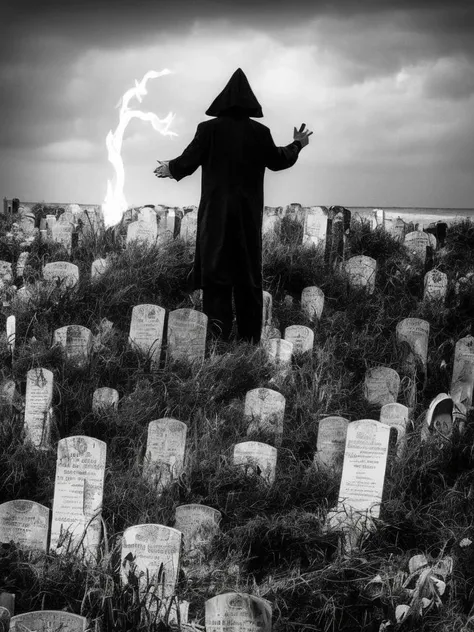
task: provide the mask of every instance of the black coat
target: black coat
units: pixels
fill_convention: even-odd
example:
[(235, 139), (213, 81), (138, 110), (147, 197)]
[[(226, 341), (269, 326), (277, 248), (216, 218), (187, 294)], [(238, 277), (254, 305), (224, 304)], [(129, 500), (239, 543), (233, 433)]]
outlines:
[(268, 127), (248, 118), (262, 116), (261, 109), (243, 72), (239, 69), (206, 113), (218, 117), (199, 124), (194, 138), (181, 156), (169, 162), (170, 174), (178, 181), (195, 172), (198, 167), (202, 166), (202, 184), (199, 208), (194, 267), (194, 288), (200, 288), (212, 285), (249, 285), (255, 287), (262, 287), (262, 242), (263, 188), (265, 168), (276, 171), (288, 168), (296, 162), (301, 145), (298, 141), (283, 147), (276, 147)]

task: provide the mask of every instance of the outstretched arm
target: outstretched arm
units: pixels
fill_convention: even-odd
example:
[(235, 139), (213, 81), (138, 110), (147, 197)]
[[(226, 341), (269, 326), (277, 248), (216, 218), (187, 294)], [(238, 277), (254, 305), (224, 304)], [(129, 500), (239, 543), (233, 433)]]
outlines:
[(197, 128), (195, 137), (184, 151), (178, 158), (168, 161), (167, 166), (170, 175), (165, 175), (161, 177), (171, 177), (178, 181), (185, 177), (194, 173), (198, 167), (202, 165), (204, 157), (205, 149), (204, 133), (202, 127), (202, 123), (200, 123)]
[(309, 141), (309, 137), (313, 132), (305, 128), (304, 122), (298, 131), (294, 127), (294, 141), (285, 147), (277, 147), (274, 142), (268, 129), (268, 133), (267, 144), (265, 154), (265, 166), (274, 171), (282, 170), (290, 167), (294, 165), (302, 148), (307, 145)]

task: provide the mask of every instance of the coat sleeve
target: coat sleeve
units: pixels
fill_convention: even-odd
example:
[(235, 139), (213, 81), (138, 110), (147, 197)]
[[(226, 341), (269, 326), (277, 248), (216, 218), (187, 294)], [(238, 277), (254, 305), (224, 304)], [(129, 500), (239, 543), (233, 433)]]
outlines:
[(274, 142), (269, 129), (267, 127), (265, 141), (264, 154), (265, 166), (273, 171), (277, 171), (286, 169), (294, 165), (297, 160), (301, 148), (301, 144), (299, 141), (295, 141), (284, 147), (277, 147)]
[(181, 155), (181, 156), (169, 161), (169, 170), (174, 179), (178, 181), (187, 176), (192, 175), (203, 162), (205, 150), (204, 131), (202, 127), (202, 123), (200, 123), (197, 128), (195, 136), (191, 142)]

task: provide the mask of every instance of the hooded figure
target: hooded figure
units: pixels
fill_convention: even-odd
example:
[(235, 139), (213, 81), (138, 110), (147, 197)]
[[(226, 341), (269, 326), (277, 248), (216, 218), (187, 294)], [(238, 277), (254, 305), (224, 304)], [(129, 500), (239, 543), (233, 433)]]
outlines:
[(309, 142), (307, 137), (313, 132), (295, 130), (295, 140), (286, 147), (275, 147), (269, 128), (248, 117), (263, 118), (262, 109), (253, 92), (243, 71), (239, 67), (205, 114), (216, 118), (199, 123), (194, 139), (179, 157), (161, 164), (155, 172), (158, 177), (171, 177), (178, 181), (194, 173), (198, 167), (202, 167), (201, 197), (198, 212), (196, 246), (193, 275), (194, 287), (203, 289), (203, 310), (209, 318), (211, 330), (227, 339), (232, 329), (232, 289), (234, 294), (239, 337), (257, 343), (260, 339), (262, 320), (262, 228), (264, 181), (265, 168), (277, 171), (290, 167), (296, 162), (300, 149)]

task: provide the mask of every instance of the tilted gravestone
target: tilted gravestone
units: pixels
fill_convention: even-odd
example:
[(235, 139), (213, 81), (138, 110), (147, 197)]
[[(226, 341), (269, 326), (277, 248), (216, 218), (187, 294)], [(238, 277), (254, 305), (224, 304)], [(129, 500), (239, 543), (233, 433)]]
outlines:
[(50, 441), (51, 410), (53, 391), (53, 373), (45, 368), (34, 368), (27, 372), (26, 394), (25, 405), (24, 424), (26, 439), (29, 442), (35, 447), (41, 449), (48, 449)]
[(164, 308), (151, 304), (142, 304), (133, 307), (130, 327), (129, 340), (131, 345), (136, 348), (145, 355), (150, 357), (152, 366), (155, 367), (159, 365), (161, 352), (166, 311)]
[(305, 213), (303, 235), (303, 246), (308, 246), (312, 245), (319, 246), (325, 250), (328, 222), (328, 211), (326, 207), (314, 206), (305, 208)]
[(277, 452), (276, 448), (264, 443), (253, 441), (239, 443), (234, 446), (233, 459), (234, 465), (244, 466), (246, 472), (258, 474), (269, 484), (273, 484), (276, 474)]
[(405, 451), (406, 445), (406, 433), (409, 420), (409, 408), (399, 403), (394, 402), (386, 404), (381, 407), (379, 420), (382, 423), (395, 429), (397, 434), (397, 456), (401, 457)]
[(422, 430), (422, 440), (427, 440), (431, 434), (445, 441), (451, 439), (454, 429), (454, 402), (451, 396), (444, 393), (439, 393), (431, 402), (426, 415), (425, 426)]
[(350, 422), (346, 419), (340, 416), (330, 416), (319, 420), (317, 440), (317, 451), (314, 457), (314, 465), (332, 468), (342, 466), (342, 458), (344, 454), (347, 431), (348, 426)]
[(320, 320), (323, 311), (325, 298), (323, 291), (319, 288), (315, 286), (310, 286), (303, 289), (301, 297), (301, 308), (303, 312), (309, 320), (314, 321)]
[(367, 370), (365, 377), (364, 388), (364, 395), (366, 400), (371, 404), (381, 406), (391, 403), (396, 402), (398, 396), (400, 384), (400, 377), (396, 371), (387, 367), (379, 366)]
[(74, 264), (63, 261), (50, 262), (43, 267), (43, 277), (46, 281), (61, 285), (62, 287), (71, 289), (77, 285), (79, 278), (79, 268)]
[(152, 484), (157, 485), (160, 490), (178, 478), (183, 471), (186, 446), (187, 427), (185, 423), (171, 418), (163, 418), (149, 422), (148, 429), (146, 452), (143, 469), (143, 474)]
[(257, 388), (246, 393), (244, 414), (250, 421), (247, 431), (247, 435), (259, 432), (273, 433), (276, 445), (280, 445), (282, 440), (283, 432), (283, 424), (285, 409), (285, 397), (276, 391), (266, 388)]
[(328, 526), (332, 529), (340, 530), (344, 533), (346, 540), (346, 545), (350, 549), (357, 547), (361, 539), (369, 530), (373, 529), (372, 519), (379, 517), (382, 499), (390, 434), (390, 428), (377, 421), (369, 419), (364, 419), (350, 423), (347, 432), (343, 466), (337, 508), (328, 513)]
[(285, 328), (284, 339), (293, 344), (293, 354), (300, 354), (313, 351), (314, 341), (314, 331), (308, 327), (301, 325), (293, 325)]
[(265, 599), (242, 593), (229, 592), (214, 597), (205, 601), (205, 626), (206, 632), (272, 632), (272, 608), (270, 602)]
[(95, 390), (93, 394), (92, 403), (92, 413), (98, 414), (103, 411), (108, 409), (112, 409), (116, 411), (118, 407), (119, 395), (118, 390), (108, 387), (102, 387)]
[(92, 333), (88, 328), (78, 325), (68, 325), (55, 330), (53, 337), (53, 345), (59, 345), (63, 349), (65, 360), (68, 365), (80, 369), (86, 368), (90, 361), (93, 344), (93, 337)]
[(431, 246), (428, 234), (422, 231), (413, 231), (405, 235), (404, 242), (405, 247), (410, 258), (414, 261), (418, 261), (424, 264), (426, 260), (427, 248)]
[(448, 284), (448, 279), (446, 274), (437, 270), (431, 270), (425, 274), (424, 281), (424, 300), (428, 302), (434, 302), (444, 304), (447, 292)]
[(204, 361), (208, 318), (205, 314), (192, 309), (182, 308), (170, 312), (168, 320), (168, 356), (173, 361), (180, 361), (201, 363)]
[(219, 526), (222, 516), (221, 512), (213, 508), (204, 505), (196, 504), (189, 504), (176, 507), (175, 514), (175, 523), (174, 527), (183, 534), (184, 551), (189, 552), (207, 545), (219, 531)]
[(367, 256), (361, 255), (352, 257), (345, 262), (345, 271), (348, 277), (350, 286), (354, 288), (365, 288), (368, 294), (373, 294), (375, 287), (377, 264), (376, 260)]
[(97, 555), (101, 534), (101, 516), (106, 458), (106, 445), (103, 441), (85, 436), (72, 436), (60, 440), (58, 444), (51, 533), (50, 551), (84, 553), (87, 559), (94, 559)]
[(472, 406), (474, 383), (474, 336), (467, 336), (457, 341), (455, 348), (451, 387), (451, 394), (455, 402), (462, 404), (468, 409)]
[(429, 334), (430, 330), (430, 326), (428, 322), (424, 320), (416, 318), (406, 318), (399, 322), (396, 327), (396, 333), (397, 341), (399, 345), (406, 343), (409, 350), (406, 354), (402, 362), (402, 369), (409, 372), (415, 369), (417, 361), (422, 363), (424, 371), (426, 371)]
[(10, 632), (85, 632), (88, 626), (88, 622), (85, 617), (63, 611), (47, 610), (42, 610), (17, 615), (12, 617), (10, 623)]
[(3, 543), (15, 542), (20, 548), (28, 548), (46, 551), (49, 528), (49, 509), (41, 504), (28, 500), (12, 500), (0, 505), (0, 542)]
[(157, 524), (140, 524), (125, 529), (122, 541), (121, 562), (121, 574), (123, 583), (128, 583), (130, 571), (138, 576), (139, 589), (142, 596), (146, 590), (148, 583), (152, 586), (147, 595), (149, 601), (148, 608), (152, 610), (157, 608), (156, 600), (152, 599), (155, 595), (159, 599), (172, 596), (175, 590), (180, 564), (180, 557), (182, 542), (182, 533), (176, 529)]

